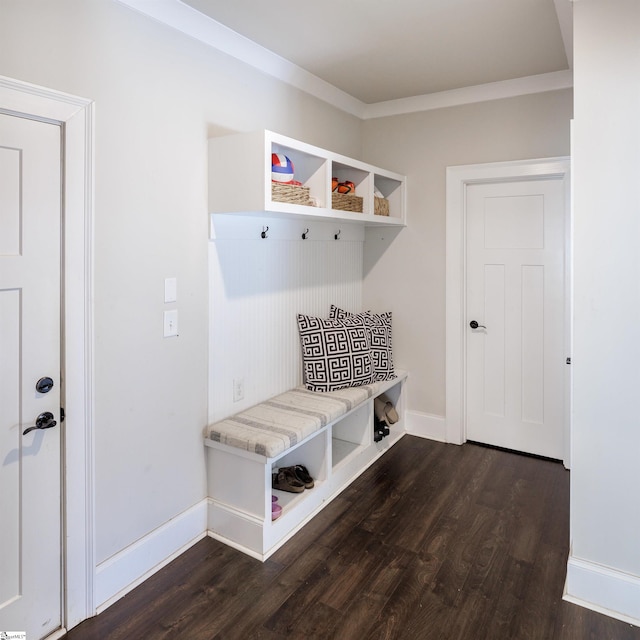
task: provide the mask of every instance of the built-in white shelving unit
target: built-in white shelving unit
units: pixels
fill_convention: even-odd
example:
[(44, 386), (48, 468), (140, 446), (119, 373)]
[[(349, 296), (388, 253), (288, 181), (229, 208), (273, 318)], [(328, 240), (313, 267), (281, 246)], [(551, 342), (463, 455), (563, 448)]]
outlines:
[[(405, 402), (403, 387), (408, 373), (396, 370), (397, 378), (378, 384), (378, 394), (384, 393), (397, 409), (401, 420), (390, 426), (390, 434), (377, 443), (374, 438), (374, 398), (369, 399), (338, 419), (315, 432), (296, 445), (273, 458), (266, 458), (255, 453), (206, 439), (208, 478), (208, 492), (210, 503), (208, 522), (209, 535), (264, 561), (405, 434), (404, 418)], [(272, 489), (272, 476), (279, 468), (303, 463), (315, 481), (315, 487), (300, 493), (292, 493)], [(277, 520), (271, 520), (272, 495), (277, 497), (283, 513)]]
[[(236, 134), (209, 139), (209, 210), (212, 215), (229, 213), (324, 220), (334, 220), (370, 226), (405, 226), (406, 178), (401, 175), (319, 148), (267, 130), (257, 132)], [(275, 200), (272, 195), (271, 153), (285, 154), (294, 165), (296, 180), (309, 190), (310, 204), (297, 204)], [(334, 176), (341, 182), (350, 181), (356, 186), (355, 196), (362, 198), (362, 213), (332, 208), (332, 180)], [(389, 215), (376, 215), (374, 193), (376, 188), (388, 202)]]
[[(227, 368), (242, 377), (250, 370), (257, 400), (268, 396), (266, 379), (275, 375), (296, 385), (300, 382), (288, 375), (298, 363), (296, 313), (314, 313), (332, 303), (354, 307), (360, 305), (365, 227), (398, 228), (406, 226), (406, 177), (269, 131), (218, 136), (209, 140), (209, 199), (212, 278), (212, 298), (218, 315), (211, 320), (212, 343), (220, 348), (213, 358), (227, 357)], [(376, 384), (376, 393), (388, 396), (401, 417), (380, 442), (374, 438), (374, 397), (367, 400), (272, 459), (206, 438), (209, 507), (208, 534), (264, 561), (268, 557), (405, 434), (405, 372), (397, 371), (396, 379)], [(272, 476), (281, 466), (305, 465), (315, 480), (315, 486), (299, 494), (272, 490)], [(287, 155), (294, 167), (294, 178), (302, 184), (287, 202), (272, 186), (272, 153)], [(211, 408), (219, 398), (230, 414), (236, 407), (226, 405), (226, 378), (220, 374), (220, 383), (210, 397)], [(334, 199), (331, 179), (353, 183), (356, 192)], [(279, 518), (272, 520), (272, 498), (275, 494), (283, 511)], [(303, 252), (299, 251), (299, 240), (312, 240)], [(279, 241), (278, 245), (261, 244), (265, 238)], [(265, 352), (263, 335), (274, 351)], [(250, 331), (245, 318), (256, 319)], [(225, 416), (223, 412), (210, 417), (214, 421)], [(251, 361), (247, 354), (253, 354), (258, 365)], [(291, 276), (301, 269), (303, 277)], [(362, 211), (344, 210), (352, 206)], [(258, 335), (261, 343), (251, 342)]]

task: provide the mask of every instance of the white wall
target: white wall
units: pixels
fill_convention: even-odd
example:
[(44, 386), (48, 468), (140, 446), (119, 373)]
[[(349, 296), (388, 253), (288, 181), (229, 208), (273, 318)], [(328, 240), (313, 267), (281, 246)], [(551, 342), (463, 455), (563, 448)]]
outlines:
[[(331, 303), (348, 310), (360, 310), (362, 302), (362, 284), (364, 229), (358, 226), (314, 221), (304, 223), (280, 219), (238, 218), (229, 215), (215, 218), (216, 239), (210, 243), (210, 325), (209, 422), (214, 422), (302, 383), (300, 343), (296, 317), (298, 313), (328, 318)], [(233, 392), (234, 381), (242, 380), (245, 398), (234, 402)], [(266, 240), (261, 238), (261, 230), (269, 226)], [(301, 233), (309, 228), (308, 239), (302, 240)], [(337, 226), (341, 227), (340, 240), (335, 240)]]
[(640, 170), (640, 4), (635, 0), (583, 0), (574, 4), (575, 78), (575, 116), (573, 149), (574, 205), (574, 269), (575, 287), (573, 460), (571, 506), (572, 552), (569, 562), (567, 588), (569, 597), (640, 621), (640, 417), (637, 398), (640, 387), (640, 343), (638, 325), (640, 314), (640, 198), (638, 187)]
[[(206, 494), (202, 431), (207, 422), (208, 296), (207, 137), (231, 131), (257, 130), (265, 127), (354, 157), (361, 154), (361, 122), (110, 0), (3, 0), (0, 9), (0, 74), (95, 100), (95, 429), (96, 547), (97, 563), (102, 563), (202, 500)], [(163, 285), (165, 276), (178, 278), (179, 338), (162, 339)]]
[(408, 207), (408, 230), (398, 234), (369, 231), (365, 248), (365, 282), (363, 305), (368, 308), (394, 311), (394, 356), (398, 365), (411, 372), (407, 387), (409, 411), (428, 416), (445, 416), (445, 264), (446, 166), (569, 155), (569, 131), (572, 114), (572, 91), (564, 90), (407, 115), (364, 121), (364, 160), (407, 175)]

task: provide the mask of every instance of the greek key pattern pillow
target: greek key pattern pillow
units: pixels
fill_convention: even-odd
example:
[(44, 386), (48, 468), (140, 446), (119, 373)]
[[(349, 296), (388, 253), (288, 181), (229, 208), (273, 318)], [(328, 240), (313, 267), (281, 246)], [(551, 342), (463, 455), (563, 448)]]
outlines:
[(309, 390), (324, 392), (333, 391), (352, 386), (370, 385), (374, 380), (369, 333), (361, 318), (329, 319), (330, 320), (299, 314), (297, 317), (302, 351), (304, 383)]
[(371, 347), (371, 354), (375, 381), (391, 380), (395, 378), (392, 344), (392, 312), (378, 314), (368, 311), (356, 314), (352, 314), (332, 304), (330, 311), (330, 319), (361, 318), (369, 333), (369, 339)]

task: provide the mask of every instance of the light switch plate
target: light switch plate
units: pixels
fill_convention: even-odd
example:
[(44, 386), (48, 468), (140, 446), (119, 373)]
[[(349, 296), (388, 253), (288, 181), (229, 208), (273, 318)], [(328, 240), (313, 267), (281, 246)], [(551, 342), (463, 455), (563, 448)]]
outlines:
[(178, 336), (178, 309), (164, 311), (164, 337), (171, 337)]
[(166, 303), (177, 302), (177, 278), (173, 277), (171, 278), (165, 278), (164, 287), (164, 302)]

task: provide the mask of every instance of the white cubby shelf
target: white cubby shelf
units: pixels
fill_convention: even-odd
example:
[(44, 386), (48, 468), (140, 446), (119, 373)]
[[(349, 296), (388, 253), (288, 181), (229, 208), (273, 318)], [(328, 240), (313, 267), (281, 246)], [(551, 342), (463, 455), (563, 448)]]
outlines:
[[(206, 438), (209, 507), (208, 516), (208, 535), (260, 560), (264, 561), (371, 465), (405, 435), (404, 415), (405, 411), (404, 384), (408, 374), (403, 371), (396, 371), (396, 379), (377, 383), (376, 394), (333, 422), (314, 432), (297, 444), (274, 457), (267, 457)], [(303, 464), (314, 479), (315, 486), (298, 494), (272, 489), (272, 474), (282, 467), (297, 465)], [(390, 434), (377, 443), (374, 438), (374, 398), (383, 393), (394, 404), (400, 419), (390, 427)], [(272, 494), (277, 497), (283, 513), (275, 520), (271, 519)]]
[[(293, 139), (267, 130), (257, 132), (233, 134), (209, 139), (209, 213), (214, 214), (236, 214), (302, 218), (310, 220), (332, 220), (369, 226), (406, 226), (406, 177)], [(285, 154), (291, 161), (295, 170), (294, 178), (308, 189), (312, 205), (275, 201), (272, 197), (271, 153)], [(362, 213), (332, 208), (332, 180), (334, 176), (341, 182), (352, 181), (356, 187), (355, 195), (362, 199)], [(374, 193), (376, 188), (389, 203), (389, 216), (375, 214)]]

